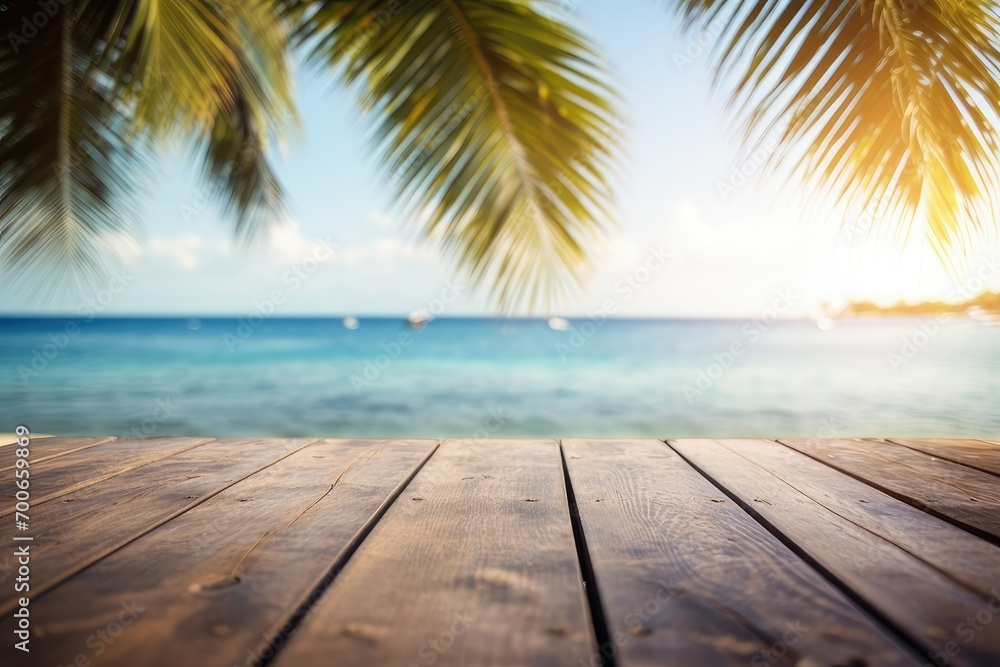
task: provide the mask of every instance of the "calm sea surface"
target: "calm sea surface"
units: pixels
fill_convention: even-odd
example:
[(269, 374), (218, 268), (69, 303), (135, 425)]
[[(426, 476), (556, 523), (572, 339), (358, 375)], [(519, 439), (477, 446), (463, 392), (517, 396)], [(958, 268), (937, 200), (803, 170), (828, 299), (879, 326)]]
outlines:
[(947, 436), (1000, 437), (1000, 327), (963, 320), (941, 325), (917, 318), (839, 321), (828, 332), (809, 321), (783, 321), (764, 329), (746, 321), (646, 320), (572, 321), (570, 330), (554, 331), (538, 320), (440, 319), (414, 331), (401, 319), (364, 319), (351, 331), (338, 319), (273, 318), (262, 322), (231, 319), (0, 319), (0, 433), (26, 423), (35, 433), (80, 434), (477, 437), (556, 436), (632, 437), (727, 436)]

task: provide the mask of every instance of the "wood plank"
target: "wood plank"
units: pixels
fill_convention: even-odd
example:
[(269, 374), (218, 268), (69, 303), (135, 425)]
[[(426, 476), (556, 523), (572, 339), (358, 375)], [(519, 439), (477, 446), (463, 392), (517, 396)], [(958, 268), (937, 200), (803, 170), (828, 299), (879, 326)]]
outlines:
[[(235, 485), (130, 544), (32, 602), (31, 610), (38, 638), (33, 644), (32, 660), (39, 664), (72, 664), (81, 653), (95, 665), (244, 665), (249, 655), (267, 655), (266, 646), (284, 643), (282, 631), (319, 584), (340, 568), (356, 544), (435, 448), (437, 441), (359, 441), (331, 440), (310, 445)], [(87, 638), (123, 611), (123, 602), (139, 611), (136, 620), (98, 656), (87, 646)], [(12, 618), (0, 624), (0, 632), (13, 633)]]
[[(216, 440), (205, 445), (118, 476), (108, 483), (84, 488), (55, 503), (47, 503), (31, 509), (29, 531), (18, 534), (32, 536), (32, 573), (31, 590), (34, 600), (63, 581), (144, 534), (200, 504), (244, 478), (257, 472), (313, 441), (309, 439), (233, 439)], [(0, 616), (7, 614), (16, 607), (16, 595), (12, 587), (2, 587), (0, 591)], [(0, 522), (0, 542), (11, 545), (15, 532), (14, 521)]]
[[(30, 461), (32, 465), (94, 447), (114, 440), (114, 437), (65, 437), (55, 438), (47, 437), (36, 439), (32, 436), (30, 448)], [(0, 447), (0, 473), (5, 473), (14, 469), (16, 460), (15, 447)]]
[[(995, 596), (974, 592), (965, 584), (890, 541), (832, 510), (784, 480), (782, 476), (794, 477), (795, 469), (781, 470), (776, 460), (763, 467), (744, 455), (754, 447), (770, 446), (758, 441), (716, 441), (670, 440), (671, 446), (723, 488), (747, 510), (757, 517), (819, 568), (851, 592), (859, 601), (928, 657), (942, 651), (952, 665), (995, 665), (1000, 658), (1000, 633), (972, 631), (967, 620), (989, 606), (1000, 604), (1000, 592)], [(844, 494), (843, 504), (850, 502), (849, 489), (831, 488), (829, 494)], [(995, 576), (999, 572), (992, 567), (989, 572)]]
[[(0, 433), (0, 448), (18, 443), (19, 436), (15, 433)], [(40, 438), (50, 438), (54, 436), (46, 434), (31, 434), (31, 439)]]
[(713, 665), (718, 667), (774, 664), (780, 656), (790, 664), (817, 664), (916, 665), (915, 659), (862, 614), (846, 597), (724, 495), (660, 440), (610, 441), (563, 440), (563, 448), (575, 498), (618, 667)]
[(459, 665), (578, 666), (592, 655), (594, 637), (583, 594), (558, 445), (555, 441), (505, 441), (451, 440), (444, 443), (382, 519), (274, 661), (273, 667), (329, 664), (334, 655), (338, 667), (427, 664), (443, 667)]
[[(171, 437), (154, 437), (150, 438), (126, 438), (74, 450), (71, 456), (50, 457), (39, 461), (31, 460), (31, 504), (36, 507), (84, 488), (113, 478), (121, 474), (210, 442), (215, 438)], [(0, 487), (13, 489), (14, 470), (0, 474)], [(15, 513), (12, 505), (0, 509), (0, 518)]]
[(994, 476), (888, 442), (851, 439), (780, 439), (782, 443), (865, 482), (892, 496), (933, 515), (951, 522), (996, 544), (1000, 543), (1000, 486)]
[(1000, 583), (1000, 548), (965, 531), (885, 494), (869, 485), (788, 447), (772, 441), (726, 441), (724, 446), (775, 475), (788, 484), (834, 513), (906, 551), (960, 583), (976, 594), (989, 597), (990, 591)]
[(978, 470), (1000, 476), (1000, 448), (984, 441), (949, 439), (903, 439), (891, 438), (891, 442), (937, 457), (952, 461)]

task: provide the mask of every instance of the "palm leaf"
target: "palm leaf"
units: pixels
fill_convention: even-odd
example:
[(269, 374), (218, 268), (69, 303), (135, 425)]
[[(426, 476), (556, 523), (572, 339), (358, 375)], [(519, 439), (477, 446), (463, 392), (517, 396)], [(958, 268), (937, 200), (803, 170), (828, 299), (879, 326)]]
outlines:
[(340, 68), (359, 91), (363, 107), (375, 117), (374, 141), (385, 171), (408, 218), (467, 268), (474, 282), (489, 284), (501, 307), (549, 305), (580, 280), (587, 265), (586, 249), (603, 231), (611, 194), (608, 179), (616, 151), (615, 95), (591, 46), (573, 29), (543, 15), (537, 3), (509, 0), (363, 0), (356, 2), (308, 2), (300, 38), (310, 45), (313, 59)]
[[(110, 242), (135, 229), (134, 195), (150, 164), (142, 147), (154, 139), (180, 138), (193, 144), (239, 234), (249, 238), (282, 215), (282, 192), (267, 160), (268, 144), (287, 119), (294, 119), (287, 73), (285, 24), (275, 19), (273, 3), (268, 0), (221, 3), (192, 0), (122, 0), (118, 2), (77, 1), (51, 4), (59, 9), (49, 23), (24, 41), (4, 39), (0, 46), (0, 252), (8, 266), (47, 269), (47, 279), (37, 285), (61, 284), (64, 276), (52, 267), (66, 269), (79, 278), (96, 278), (105, 272)], [(0, 13), (4, 34), (21, 34), (22, 19), (38, 12), (37, 2), (4, 3), (8, 11)]]
[(179, 135), (192, 143), (212, 190), (222, 194), (224, 212), (233, 220), (237, 233), (250, 239), (283, 215), (284, 194), (268, 160), (269, 145), (295, 117), (288, 72), (286, 24), (278, 18), (275, 3), (270, 0), (247, 0), (221, 3), (208, 0), (127, 0), (122, 3), (120, 37), (123, 43), (121, 56), (114, 61), (125, 99), (134, 106), (137, 125), (161, 136)]
[(28, 35), (25, 40), (0, 39), (0, 250), (6, 265), (22, 276), (39, 275), (30, 269), (47, 268), (48, 280), (39, 284), (39, 294), (50, 284), (65, 285), (68, 277), (85, 278), (104, 273), (111, 241), (133, 223), (133, 197), (142, 180), (143, 153), (129, 132), (130, 124), (107, 76), (103, 76), (80, 51), (98, 40), (92, 25), (76, 23), (73, 3), (68, 3), (34, 34), (22, 30), (21, 19), (38, 11), (37, 3), (22, 3), (7, 3), (2, 34)]
[(947, 267), (957, 269), (984, 234), (997, 229), (998, 141), (996, 122), (1000, 115), (1000, 16), (996, 2), (976, 0), (871, 0), (791, 2), (718, 0), (679, 0), (678, 4), (692, 26), (715, 20), (725, 25), (717, 50), (720, 81), (736, 80), (732, 101), (741, 108), (749, 135), (761, 136), (778, 126), (782, 131), (780, 147), (772, 156), (771, 166), (787, 165), (791, 174), (818, 183), (824, 191), (851, 207), (885, 210), (876, 220), (878, 231), (893, 236), (898, 244), (905, 244), (913, 229), (921, 229)]

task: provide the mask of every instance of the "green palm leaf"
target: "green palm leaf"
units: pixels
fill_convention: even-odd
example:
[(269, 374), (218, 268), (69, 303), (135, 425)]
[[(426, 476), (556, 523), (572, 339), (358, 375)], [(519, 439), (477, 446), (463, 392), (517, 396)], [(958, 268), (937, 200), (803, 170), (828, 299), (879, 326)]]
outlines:
[(489, 283), (501, 307), (548, 305), (580, 279), (587, 264), (585, 249), (601, 234), (611, 195), (608, 179), (617, 148), (615, 97), (602, 65), (589, 44), (571, 28), (543, 15), (535, 3), (512, 0), (370, 0), (355, 2), (321, 2), (308, 12), (300, 37), (311, 45), (313, 58), (340, 68), (360, 91), (363, 106), (376, 117), (374, 139), (386, 172), (408, 217), (468, 269), (474, 281)]
[(127, 228), (134, 212), (130, 205), (143, 171), (142, 152), (129, 135), (129, 122), (108, 78), (93, 68), (90, 59), (80, 56), (80, 46), (96, 43), (95, 24), (76, 23), (73, 3), (68, 3), (34, 31), (25, 28), (21, 19), (38, 11), (37, 3), (8, 3), (3, 16), (3, 34), (22, 38), (0, 40), (0, 169), (0, 248), (6, 264), (21, 271), (38, 267), (48, 269), (53, 283), (60, 284), (68, 274), (87, 276), (102, 273), (110, 239)]
[[(282, 119), (294, 118), (286, 68), (286, 38), (283, 22), (275, 20), (274, 4), (263, 0), (223, 3), (194, 0), (82, 0), (50, 3), (54, 10), (47, 23), (20, 40), (0, 40), (0, 253), (9, 267), (49, 269), (41, 286), (64, 283), (60, 268), (85, 279), (104, 274), (108, 241), (135, 230), (135, 193), (150, 165), (145, 147), (154, 139), (179, 137), (193, 144), (203, 163), (206, 178), (216, 183), (238, 232), (249, 237), (282, 214), (282, 193), (267, 160), (268, 141), (279, 132)], [(25, 16), (30, 22), (40, 6), (35, 2), (6, 2), (0, 16), (2, 34), (21, 34)]]
[(854, 207), (884, 210), (877, 232), (888, 233), (903, 245), (913, 229), (922, 227), (934, 249), (949, 268), (956, 269), (983, 234), (996, 229), (999, 163), (996, 122), (1000, 116), (1000, 10), (995, 2), (975, 0), (871, 0), (791, 2), (718, 0), (680, 0), (679, 5), (692, 24), (716, 20), (725, 24), (718, 53), (720, 80), (737, 79), (732, 99), (744, 111), (748, 133), (760, 135), (777, 126), (783, 128), (780, 148), (773, 154), (772, 166), (787, 164), (792, 174), (818, 183), (828, 193)]
[(250, 238), (281, 217), (285, 205), (282, 190), (268, 160), (269, 144), (295, 116), (287, 68), (285, 23), (278, 18), (272, 0), (247, 0), (221, 3), (208, 0), (125, 0), (118, 15), (126, 18), (122, 29), (124, 45), (116, 64), (120, 79), (129, 82), (124, 91), (126, 101), (133, 103), (137, 125), (158, 135), (179, 135), (193, 144), (203, 164), (205, 178), (223, 197), (224, 212), (233, 220), (237, 233)]

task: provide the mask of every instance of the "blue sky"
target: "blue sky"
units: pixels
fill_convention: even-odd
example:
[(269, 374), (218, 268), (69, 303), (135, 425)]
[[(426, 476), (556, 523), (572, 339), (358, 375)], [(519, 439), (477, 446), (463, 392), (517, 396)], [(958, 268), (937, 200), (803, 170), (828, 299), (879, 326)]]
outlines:
[[(955, 291), (929, 250), (917, 243), (903, 254), (844, 235), (833, 220), (803, 221), (794, 203), (795, 196), (812, 196), (801, 186), (781, 189), (776, 181), (754, 177), (724, 199), (718, 185), (750, 158), (721, 94), (711, 89), (710, 58), (658, 3), (576, 0), (573, 20), (594, 39), (611, 64), (626, 103), (627, 154), (611, 241), (595, 251), (598, 266), (582, 290), (558, 310), (559, 314), (580, 314), (599, 309), (610, 299), (617, 315), (739, 317), (761, 312), (781, 290), (793, 290), (796, 314), (817, 314), (823, 301), (839, 304), (850, 298), (880, 300), (945, 298)], [(97, 295), (101, 314), (247, 314), (280, 291), (276, 314), (405, 314), (428, 306), (452, 281), (463, 289), (445, 315), (487, 314), (494, 311), (484, 290), (465, 288), (461, 272), (431, 245), (420, 243), (395, 214), (390, 189), (367, 142), (368, 123), (356, 110), (351, 94), (329, 80), (301, 74), (297, 77), (302, 123), (279, 157), (279, 173), (291, 201), (289, 221), (250, 252), (233, 245), (229, 227), (203, 199), (195, 170), (178, 149), (164, 147), (161, 171), (155, 177), (135, 244), (122, 244), (126, 272), (111, 285), (42, 304), (13, 288), (0, 291), (0, 313), (74, 313)], [(1000, 273), (993, 271), (984, 287), (997, 287)], [(856, 226), (862, 212), (841, 212)], [(677, 55), (687, 53), (693, 61), (680, 67)], [(984, 248), (983, 258), (997, 257), (996, 248)], [(670, 257), (664, 264), (649, 259), (664, 253)], [(615, 289), (630, 279), (634, 289)]]

